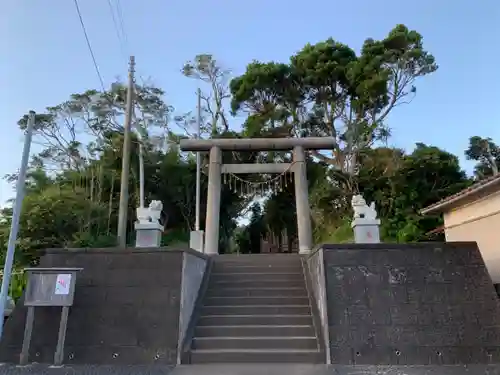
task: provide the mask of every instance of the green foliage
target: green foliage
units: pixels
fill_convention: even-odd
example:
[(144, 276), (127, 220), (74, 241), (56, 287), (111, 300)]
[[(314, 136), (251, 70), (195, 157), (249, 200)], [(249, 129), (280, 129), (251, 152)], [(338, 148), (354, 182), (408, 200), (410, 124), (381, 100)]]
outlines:
[[(460, 168), (457, 157), (436, 147), (418, 144), (410, 155), (399, 149), (383, 147), (368, 149), (360, 156), (358, 174), (354, 176), (345, 176), (320, 163), (309, 161), (308, 172), (311, 210), (314, 226), (314, 239), (316, 243), (332, 242), (336, 243), (353, 242), (353, 235), (350, 223), (352, 216), (350, 201), (352, 195), (344, 188), (348, 179), (356, 190), (362, 193), (368, 202), (374, 201), (382, 222), (381, 237), (384, 242), (409, 242), (435, 240), (440, 238), (430, 237), (426, 234), (442, 224), (442, 218), (438, 215), (421, 216), (419, 212), (422, 208), (457, 192), (468, 186), (471, 182)], [(296, 219), (294, 215), (295, 210), (289, 209), (295, 205), (293, 189), (286, 189), (283, 193), (272, 195), (264, 205), (264, 222), (268, 223), (265, 230), (280, 234), (285, 227), (291, 235), (296, 236)]]
[(354, 236), (353, 231), (351, 227), (351, 220), (346, 218), (335, 224), (331, 225), (324, 225), (315, 227), (314, 236), (316, 244), (327, 243), (350, 243), (354, 242)]
[[(66, 247), (73, 247), (82, 240), (81, 233), (86, 232), (101, 233), (106, 226), (107, 217), (106, 213), (107, 209), (105, 205), (89, 201), (84, 190), (80, 188), (73, 188), (69, 186), (55, 184), (38, 191), (34, 191), (26, 196), (23, 202), (23, 212), (21, 217), (16, 256), (16, 262), (23, 264), (36, 264), (42, 250), (47, 248)], [(0, 242), (6, 246), (9, 231), (11, 210), (5, 208), (1, 214), (6, 217), (5, 224), (0, 227)]]
[(384, 120), (395, 106), (408, 101), (409, 97), (416, 94), (415, 84), (417, 79), (438, 70), (432, 55), (424, 49), (421, 35), (403, 25), (397, 25), (384, 40), (366, 39), (360, 55), (356, 55), (353, 49), (331, 38), (313, 45), (309, 44), (290, 58), (289, 63), (265, 62), (255, 61), (248, 65), (245, 73), (233, 80), (230, 86), (232, 97), (231, 107), (234, 113), (245, 112), (250, 116), (244, 126), (247, 135), (271, 135), (290, 136), (305, 135), (334, 137), (336, 141), (332, 155), (317, 152), (313, 153), (315, 157), (343, 172), (353, 173), (357, 166), (356, 158), (359, 152), (372, 145), (375, 141), (387, 138), (390, 133)]
[[(201, 118), (200, 129), (201, 133), (212, 137), (216, 137), (222, 133), (226, 133), (230, 131), (229, 121), (226, 112), (224, 108), (225, 100), (230, 97), (227, 85), (230, 72), (226, 69), (222, 68), (221, 64), (211, 54), (199, 54), (191, 61), (186, 62), (183, 66), (182, 72), (185, 77), (197, 79), (210, 88), (210, 93), (205, 93), (201, 90), (199, 90), (201, 106)], [(177, 117), (176, 122), (189, 133), (188, 128), (198, 121), (189, 113)]]
[(493, 142), (491, 138), (484, 138), (477, 136), (472, 136), (469, 140), (469, 148), (464, 152), (468, 160), (473, 160), (477, 162), (475, 169), (475, 176), (479, 179), (497, 174), (499, 170), (500, 162), (500, 147)]
[[(438, 70), (434, 58), (424, 47), (421, 34), (402, 25), (396, 25), (382, 40), (366, 39), (359, 54), (351, 47), (332, 38), (302, 47), (285, 62), (254, 61), (247, 65), (245, 72), (229, 82), (229, 74), (211, 54), (201, 54), (183, 65), (183, 75), (201, 83), (201, 137), (220, 138), (326, 136), (334, 138), (332, 152), (311, 152), (307, 160), (310, 202), (315, 242), (349, 242), (353, 240), (350, 200), (353, 194), (362, 193), (368, 202), (375, 201), (382, 222), (381, 235), (385, 242), (405, 242), (429, 240), (428, 232), (441, 224), (440, 216), (419, 216), (420, 209), (462, 189), (471, 183), (459, 165), (457, 157), (436, 147), (420, 144), (411, 152), (389, 147), (375, 147), (390, 137), (388, 116), (395, 106), (409, 102), (416, 93), (417, 80)], [(27, 181), (16, 256), (16, 268), (37, 263), (42, 250), (51, 247), (106, 247), (115, 245), (122, 156), (124, 108), (128, 88), (118, 81), (106, 92), (91, 90), (71, 95), (67, 101), (48, 108), (36, 117), (36, 142), (42, 145), (42, 151), (33, 158)], [(163, 246), (186, 246), (195, 220), (196, 167), (194, 154), (182, 154), (175, 143), (180, 139), (193, 136), (193, 128), (197, 121), (192, 111), (174, 116), (173, 120), (185, 133), (174, 132), (169, 126), (174, 109), (163, 100), (164, 92), (152, 84), (138, 85), (132, 139), (128, 239), (133, 240), (133, 223), (139, 200), (139, 144), (143, 148), (146, 203), (154, 199), (163, 201), (166, 218), (166, 229), (162, 239)], [(262, 236), (288, 233), (289, 246), (297, 237), (294, 185), (292, 179), (279, 191), (264, 191), (265, 199), (256, 203), (256, 194), (237, 194), (227, 186), (222, 187), (219, 244), (221, 254), (236, 251), (244, 253), (259, 252)], [(476, 173), (477, 178), (497, 173), (500, 160), (500, 149), (490, 138), (471, 137), (466, 157), (477, 162)], [(248, 152), (225, 152), (222, 163), (291, 162), (291, 154), (271, 151), (266, 153)], [(0, 250), (6, 249), (12, 212), (5, 207), (0, 213)], [(233, 115), (247, 115), (241, 131), (230, 130), (227, 108), (229, 102)], [(201, 228), (205, 227), (207, 176), (201, 173)], [(12, 295), (19, 296), (25, 281), (22, 277), (12, 283)], [(261, 181), (275, 176), (239, 175), (246, 181)], [(249, 211), (249, 225), (237, 226), (237, 218)], [(202, 169), (206, 171), (208, 156), (202, 153)], [(26, 127), (27, 115), (18, 122), (21, 129)], [(6, 177), (12, 182), (17, 178), (14, 174)]]
[(15, 302), (17, 302), (22, 295), (26, 286), (27, 282), (27, 274), (23, 272), (17, 271), (12, 274), (11, 281), (9, 288), (9, 296), (12, 297)]
[[(26, 273), (24, 273), (22, 269), (13, 269), (11, 276), (11, 280), (8, 293), (11, 298), (16, 302), (17, 302), (22, 295), (27, 283), (27, 277)], [(0, 283), (2, 280), (4, 275), (0, 275)]]
[[(59, 247), (104, 247), (115, 246), (123, 137), (123, 108), (126, 91), (124, 86), (117, 82), (106, 94), (91, 90), (81, 94), (75, 94), (65, 103), (47, 108), (47, 113), (38, 114), (36, 119), (37, 141), (42, 144), (42, 152), (33, 158), (26, 183), (26, 195), (23, 204), (15, 261), (17, 266), (36, 265), (43, 249)], [(165, 148), (165, 138), (181, 138), (167, 130), (166, 135), (158, 134), (158, 130), (166, 125), (166, 119), (172, 109), (162, 99), (163, 91), (153, 86), (138, 86), (138, 99), (136, 105), (137, 133), (132, 136), (128, 237), (132, 242), (135, 210), (139, 202), (139, 142), (143, 145), (145, 165), (145, 180), (146, 204), (155, 199), (163, 201), (166, 218), (166, 233), (162, 241), (164, 245), (188, 245), (190, 232), (194, 227), (195, 201), (195, 162), (192, 156), (181, 155), (177, 146), (170, 144)], [(224, 189), (221, 199), (223, 207), (221, 211), (221, 248), (230, 242), (236, 225), (235, 219), (238, 215), (245, 200), (228, 189)], [(8, 207), (0, 210), (0, 256), (4, 256), (9, 233), (12, 210)], [(201, 177), (202, 191), (206, 191), (207, 177), (204, 173)], [(26, 125), (26, 115), (18, 122), (22, 130)], [(206, 195), (201, 200), (202, 213), (206, 206)], [(17, 175), (10, 175), (6, 178), (13, 183)], [(233, 136), (229, 131), (220, 136)], [(204, 214), (200, 223), (204, 226)]]
[[(368, 151), (361, 160), (362, 164), (360, 169), (358, 185), (366, 200), (376, 202), (379, 214), (382, 219), (382, 226), (383, 238), (390, 241), (407, 242), (426, 240), (426, 233), (442, 224), (441, 218), (437, 216), (428, 216), (422, 217), (418, 212), (423, 208), (448, 196), (454, 194), (468, 186), (471, 182), (461, 168), (457, 157), (436, 147), (418, 143), (414, 151), (410, 154), (405, 155), (401, 150), (393, 150), (385, 148)], [(373, 163), (376, 157), (377, 163)]]
[(240, 232), (236, 238), (236, 243), (239, 249), (239, 253), (245, 254), (256, 253), (260, 252), (261, 239), (265, 231), (265, 227), (262, 209), (259, 203), (254, 203), (250, 209), (250, 221), (243, 232)]
[(173, 229), (163, 234), (161, 242), (162, 246), (189, 246), (189, 232), (180, 228), (177, 229)]
[(78, 248), (103, 248), (112, 247), (116, 246), (117, 240), (116, 236), (113, 234), (97, 234), (90, 232), (83, 232), (81, 231), (74, 234), (71, 244), (71, 247)]

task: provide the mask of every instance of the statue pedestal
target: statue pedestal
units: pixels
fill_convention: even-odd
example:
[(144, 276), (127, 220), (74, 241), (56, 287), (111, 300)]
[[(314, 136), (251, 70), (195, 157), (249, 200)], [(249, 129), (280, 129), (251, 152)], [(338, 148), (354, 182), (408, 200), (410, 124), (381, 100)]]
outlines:
[(380, 243), (380, 232), (379, 227), (381, 222), (380, 219), (370, 219), (358, 218), (353, 220), (351, 226), (354, 232), (355, 243)]
[(143, 248), (147, 248), (160, 247), (163, 229), (163, 226), (157, 222), (144, 223), (136, 222), (134, 226), (136, 231), (136, 247)]
[(192, 249), (202, 253), (204, 252), (204, 231), (200, 230), (196, 231), (192, 231), (190, 232), (190, 236), (189, 247)]

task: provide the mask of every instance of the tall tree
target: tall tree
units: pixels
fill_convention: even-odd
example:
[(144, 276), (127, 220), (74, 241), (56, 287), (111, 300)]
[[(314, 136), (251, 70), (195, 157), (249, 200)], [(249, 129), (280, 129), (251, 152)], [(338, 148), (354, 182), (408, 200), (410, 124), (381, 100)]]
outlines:
[(357, 156), (361, 150), (388, 136), (389, 132), (387, 117), (392, 110), (399, 105), (410, 102), (416, 91), (415, 84), (418, 78), (436, 71), (437, 67), (433, 56), (424, 49), (422, 35), (402, 25), (398, 25), (382, 40), (367, 39), (359, 56), (348, 46), (331, 39), (312, 45), (308, 44), (299, 52), (291, 57), (289, 64), (254, 62), (248, 65), (246, 72), (231, 82), (233, 112), (243, 111), (250, 114), (246, 124), (248, 134), (266, 133), (293, 136), (301, 135), (330, 136), (335, 138), (332, 155), (314, 152), (315, 157), (343, 172), (354, 173), (357, 168)]
[(476, 177), (480, 179), (489, 176), (499, 174), (500, 158), (500, 147), (495, 144), (491, 138), (484, 138), (477, 136), (472, 136), (469, 140), (469, 146), (465, 153), (466, 159), (476, 161), (475, 172)]
[[(110, 132), (123, 133), (123, 123), (127, 88), (123, 83), (115, 82), (107, 92), (100, 92), (96, 90), (88, 90), (82, 93), (71, 95), (69, 100), (55, 106), (47, 107), (46, 112), (37, 114), (35, 118), (35, 125), (36, 135), (34, 142), (42, 146), (42, 150), (38, 156), (38, 161), (55, 170), (62, 168), (81, 168), (85, 165), (86, 159), (100, 149), (103, 136)], [(149, 134), (155, 134), (155, 128), (159, 128), (163, 134), (168, 124), (169, 115), (173, 109), (163, 101), (164, 92), (153, 85), (144, 84), (135, 86), (136, 107), (134, 113), (134, 127), (138, 126), (149, 128)], [(27, 124), (27, 114), (19, 120), (20, 129), (25, 129)]]
[[(25, 205), (23, 210), (19, 240), (25, 250), (26, 256), (24, 261), (35, 262), (40, 248), (66, 246), (100, 246), (113, 244), (116, 224), (119, 178), (122, 164), (123, 128), (122, 123), (123, 107), (126, 91), (123, 85), (116, 82), (107, 93), (100, 93), (95, 90), (73, 95), (69, 100), (38, 115), (36, 121), (37, 132), (36, 139), (42, 146), (42, 152), (33, 158), (28, 175)], [(162, 100), (163, 91), (152, 85), (137, 86), (137, 103), (133, 125), (138, 129), (132, 136), (129, 214), (129, 241), (133, 240), (133, 223), (138, 202), (138, 153), (139, 143), (143, 144), (145, 168), (146, 202), (156, 198), (162, 201), (168, 218), (167, 232), (176, 231), (188, 234), (194, 223), (195, 165), (192, 155), (181, 156), (177, 146), (170, 143), (165, 147), (165, 138), (180, 138), (168, 130), (169, 116), (174, 110)], [(241, 210), (242, 199), (228, 189), (224, 189), (222, 194), (221, 227), (221, 242), (223, 246), (228, 243), (236, 226), (235, 219)], [(0, 246), (4, 251), (12, 212), (6, 209), (1, 213), (0, 228)], [(202, 174), (202, 192), (207, 184), (206, 175)], [(22, 129), (26, 126), (25, 117), (18, 122)], [(202, 210), (206, 203), (206, 196), (202, 194), (201, 200)], [(10, 174), (9, 179), (13, 182), (16, 176)]]
[[(196, 79), (202, 82), (204, 87), (201, 90), (201, 95), (203, 118), (202, 131), (210, 136), (214, 136), (221, 133), (225, 133), (230, 130), (230, 126), (225, 109), (225, 105), (230, 96), (228, 85), (230, 76), (230, 71), (223, 68), (221, 64), (210, 54), (199, 54), (191, 61), (185, 63), (182, 70), (183, 74), (187, 77)], [(182, 116), (177, 116), (177, 122), (180, 123), (185, 130), (190, 129), (196, 121), (195, 116), (190, 112)], [(205, 91), (205, 87), (208, 87), (208, 92)]]
[(408, 242), (427, 239), (425, 234), (443, 223), (439, 215), (422, 217), (418, 212), (423, 208), (442, 199), (454, 194), (468, 186), (470, 182), (465, 173), (460, 167), (458, 157), (436, 147), (418, 143), (411, 154), (404, 155), (397, 149), (391, 154), (388, 149), (374, 150), (373, 154), (379, 156), (376, 169), (368, 164), (363, 164), (359, 174), (359, 187), (368, 202), (375, 201), (382, 221), (382, 228), (386, 240), (402, 242)]

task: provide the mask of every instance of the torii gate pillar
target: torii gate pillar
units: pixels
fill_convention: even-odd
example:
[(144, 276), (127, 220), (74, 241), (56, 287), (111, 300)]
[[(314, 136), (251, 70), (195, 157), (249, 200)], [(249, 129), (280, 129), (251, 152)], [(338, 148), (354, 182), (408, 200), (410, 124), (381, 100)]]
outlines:
[(221, 186), (221, 178), (222, 156), (221, 149), (215, 146), (210, 149), (209, 160), (208, 183), (207, 203), (205, 227), (205, 254), (210, 255), (218, 254), (219, 240), (220, 216)]
[(295, 192), (297, 222), (298, 230), (299, 252), (302, 254), (308, 254), (312, 249), (312, 238), (311, 219), (308, 192), (308, 183), (304, 148), (301, 146), (295, 146), (293, 151)]

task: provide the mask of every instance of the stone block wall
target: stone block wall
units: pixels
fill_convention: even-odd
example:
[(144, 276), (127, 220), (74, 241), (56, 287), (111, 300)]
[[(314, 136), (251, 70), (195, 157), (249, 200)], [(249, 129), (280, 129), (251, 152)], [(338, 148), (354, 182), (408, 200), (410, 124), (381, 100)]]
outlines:
[[(69, 364), (175, 364), (177, 360), (181, 289), (184, 251), (167, 249), (81, 249), (69, 250), (49, 251), (41, 260), (41, 267), (82, 267), (83, 271), (77, 275), (74, 306), (70, 308), (64, 363)], [(61, 308), (36, 308), (29, 362), (52, 363), (57, 337)], [(27, 309), (20, 302), (7, 322), (0, 348), (0, 362), (18, 363)]]
[(402, 364), (417, 365), (440, 364), (476, 364), (500, 362), (500, 309), (499, 300), (478, 249), (475, 243), (427, 243), (421, 244), (323, 245), (332, 364), (370, 364), (389, 365)]

